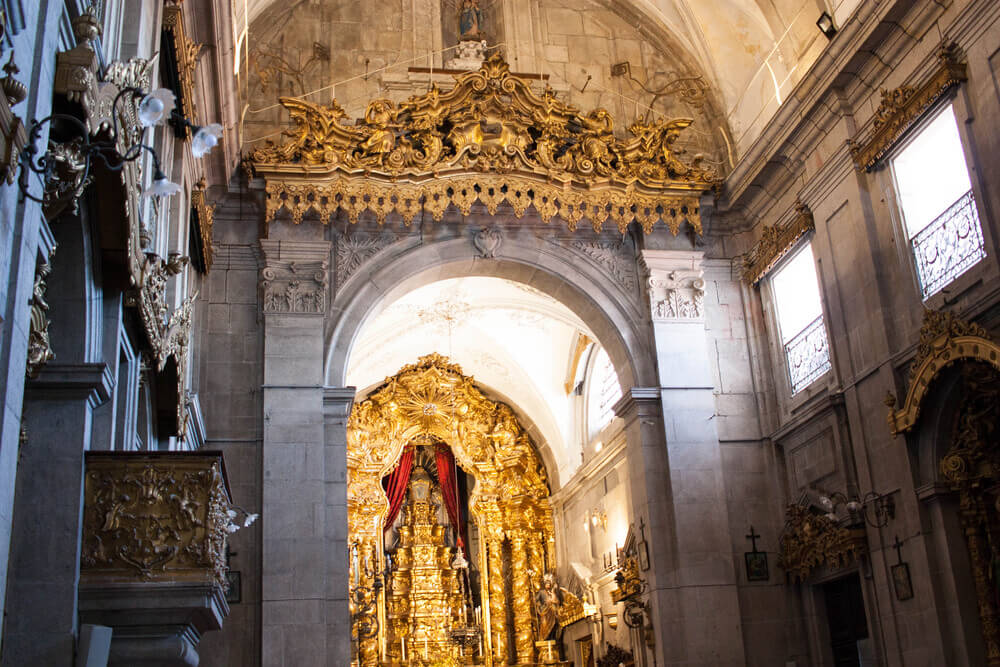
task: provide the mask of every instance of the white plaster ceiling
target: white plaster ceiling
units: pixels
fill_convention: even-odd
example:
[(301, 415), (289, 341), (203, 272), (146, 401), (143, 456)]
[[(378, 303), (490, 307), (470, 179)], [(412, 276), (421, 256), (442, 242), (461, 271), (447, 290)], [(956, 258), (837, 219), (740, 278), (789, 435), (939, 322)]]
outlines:
[(566, 479), (580, 463), (580, 444), (570, 445), (574, 436), (573, 411), (564, 387), (571, 351), (577, 332), (589, 333), (585, 324), (564, 305), (535, 289), (507, 280), (489, 277), (466, 277), (435, 282), (416, 289), (388, 305), (364, 325), (353, 347), (348, 364), (347, 383), (358, 388), (360, 397), (421, 356), (435, 352), (449, 357), (490, 392), (507, 400), (536, 426), (538, 434), (551, 451), (559, 479)]

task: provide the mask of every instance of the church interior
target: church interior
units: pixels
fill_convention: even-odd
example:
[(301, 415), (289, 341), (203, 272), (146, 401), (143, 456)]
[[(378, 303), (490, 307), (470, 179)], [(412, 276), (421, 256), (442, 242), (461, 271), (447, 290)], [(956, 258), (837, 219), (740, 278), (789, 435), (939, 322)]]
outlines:
[(0, 0), (0, 594), (2, 667), (461, 667), (1000, 667), (1000, 2), (977, 0)]

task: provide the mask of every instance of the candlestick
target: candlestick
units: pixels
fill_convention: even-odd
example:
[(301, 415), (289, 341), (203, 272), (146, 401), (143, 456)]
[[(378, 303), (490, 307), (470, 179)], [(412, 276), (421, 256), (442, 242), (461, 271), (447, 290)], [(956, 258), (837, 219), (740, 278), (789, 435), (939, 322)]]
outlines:
[(428, 659), (428, 641), (426, 637), (424, 638), (423, 657), (425, 661)]
[(401, 661), (405, 663), (407, 659), (406, 656), (406, 638), (401, 636)]

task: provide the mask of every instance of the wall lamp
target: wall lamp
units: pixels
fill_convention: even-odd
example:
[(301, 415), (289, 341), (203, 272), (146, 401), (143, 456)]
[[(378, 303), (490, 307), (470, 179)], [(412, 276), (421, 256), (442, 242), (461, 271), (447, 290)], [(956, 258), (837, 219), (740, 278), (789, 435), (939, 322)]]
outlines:
[(602, 510), (594, 509), (587, 512), (585, 516), (584, 525), (585, 530), (589, 531), (598, 527), (606, 530), (607, 522), (607, 513)]
[[(170, 181), (162, 170), (156, 150), (143, 141), (146, 128), (162, 124), (167, 118), (173, 123), (191, 130), (191, 150), (194, 158), (200, 158), (209, 153), (222, 136), (223, 127), (216, 123), (201, 127), (192, 123), (175, 110), (176, 101), (174, 93), (166, 88), (160, 88), (148, 93), (136, 87), (125, 87), (117, 93), (112, 106), (112, 127), (98, 137), (91, 136), (85, 123), (74, 115), (57, 113), (31, 123), (27, 142), (19, 157), (21, 170), (18, 183), (22, 195), (34, 201), (45, 204), (55, 199), (68, 199), (75, 211), (76, 201), (90, 181), (90, 172), (93, 162), (99, 159), (109, 171), (120, 171), (128, 163), (136, 161), (144, 152), (151, 155), (154, 169), (152, 184), (143, 191), (142, 196), (168, 197), (180, 191), (181, 186)], [(136, 119), (142, 128), (139, 140), (121, 153), (116, 146), (122, 102), (127, 100), (133, 104), (138, 100)], [(50, 142), (50, 147), (41, 155), (37, 144), (44, 127), (52, 124), (73, 127), (75, 136), (64, 144)], [(45, 192), (41, 198), (33, 196), (29, 190), (29, 171), (40, 175), (45, 185)]]
[(837, 492), (827, 495), (821, 495), (819, 499), (820, 506), (827, 511), (826, 518), (834, 522), (837, 518), (836, 509), (842, 505), (853, 518), (861, 517), (870, 525), (877, 528), (886, 526), (889, 520), (895, 517), (895, 504), (891, 493), (882, 494), (872, 491), (866, 494), (861, 498), (855, 495), (849, 498), (845, 494)]
[(817, 26), (820, 30), (828, 39), (832, 39), (837, 32), (837, 28), (835, 27), (833, 19), (828, 12), (824, 11), (819, 18), (816, 23)]

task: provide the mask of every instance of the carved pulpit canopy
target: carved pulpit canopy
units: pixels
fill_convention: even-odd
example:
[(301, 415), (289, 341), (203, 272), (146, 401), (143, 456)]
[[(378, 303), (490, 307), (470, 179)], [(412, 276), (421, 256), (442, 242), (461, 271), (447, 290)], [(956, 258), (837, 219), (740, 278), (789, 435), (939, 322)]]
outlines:
[(846, 567), (860, 558), (866, 551), (865, 529), (843, 526), (826, 516), (814, 513), (810, 508), (799, 504), (790, 504), (786, 510), (786, 524), (780, 539), (779, 564), (793, 580), (804, 581), (818, 568), (825, 567), (835, 568)]
[(249, 154), (249, 167), (266, 181), (266, 221), (284, 207), (296, 224), (311, 209), (325, 222), (339, 209), (344, 209), (353, 223), (364, 209), (372, 212), (380, 225), (395, 211), (407, 226), (422, 209), (439, 222), (450, 203), (467, 215), (477, 199), (493, 214), (506, 202), (519, 219), (532, 204), (544, 222), (560, 216), (572, 230), (585, 217), (598, 232), (609, 217), (622, 232), (634, 219), (649, 233), (657, 221), (663, 221), (675, 235), (684, 219), (700, 234), (701, 224), (698, 207), (701, 194), (719, 185), (718, 175), (694, 162), (686, 165), (674, 143), (692, 119), (635, 121), (624, 139), (615, 136), (613, 119), (604, 108), (585, 113), (559, 100), (551, 89), (537, 96), (525, 80), (511, 73), (502, 57), (494, 54), (477, 70), (459, 75), (452, 90), (442, 91), (436, 87), (399, 105), (384, 98), (369, 102), (364, 118), (352, 125), (345, 122), (346, 113), (334, 100), (328, 107), (288, 96), (279, 99), (296, 123), (283, 144), (268, 143)]

